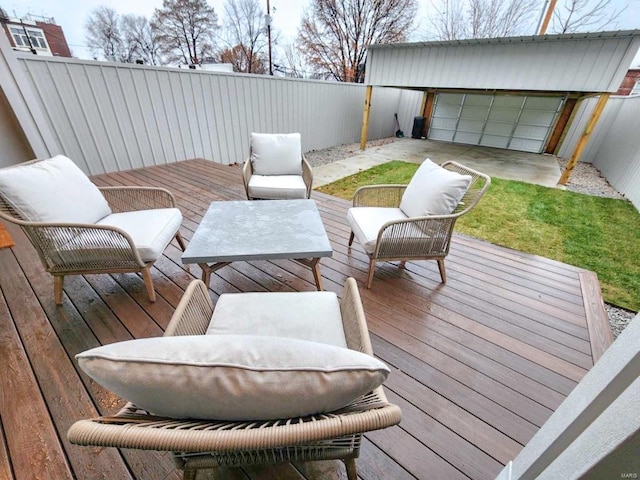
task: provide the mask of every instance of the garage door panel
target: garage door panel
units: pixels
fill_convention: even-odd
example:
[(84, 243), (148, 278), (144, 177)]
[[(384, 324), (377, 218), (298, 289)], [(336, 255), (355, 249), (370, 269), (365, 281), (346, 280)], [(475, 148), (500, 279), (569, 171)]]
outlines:
[(509, 147), (509, 149), (525, 151), (529, 152), (536, 153), (540, 152), (543, 146), (543, 142), (539, 141), (517, 138), (513, 137), (511, 140)]
[(520, 113), (519, 109), (515, 109), (500, 107), (493, 107), (489, 113), (488, 120), (509, 123), (513, 123), (517, 121), (519, 117)]
[(454, 137), (454, 142), (460, 143), (478, 145), (482, 134), (478, 133), (465, 132), (457, 131)]
[(504, 136), (508, 138), (511, 136), (513, 129), (513, 124), (501, 123), (487, 122), (485, 128), (485, 134), (494, 135)]
[(562, 97), (537, 97), (531, 96), (526, 98), (524, 109), (530, 109), (549, 110), (556, 111), (562, 102)]
[(460, 94), (436, 94), (428, 135), (430, 138), (468, 144), (480, 145), (542, 153), (546, 141), (550, 134), (561, 106), (565, 97), (544, 97), (520, 95)]
[(461, 119), (458, 124), (458, 131), (481, 134), (484, 126), (484, 122), (480, 121), (467, 120)]
[(451, 143), (454, 139), (454, 130), (447, 130), (434, 128), (429, 130), (429, 138), (435, 140), (450, 141)]
[(488, 115), (487, 107), (473, 106), (469, 106), (465, 104), (465, 105), (462, 109), (460, 116), (461, 118), (466, 119), (479, 120), (484, 121)]
[(525, 100), (525, 96), (513, 96), (515, 95), (509, 96), (505, 95), (503, 96), (495, 96), (493, 103), (493, 107), (502, 107), (511, 108), (519, 110), (522, 106)]
[(438, 94), (438, 104), (446, 104), (457, 105), (459, 106), (463, 104), (464, 94), (458, 94), (444, 93), (442, 94)]
[(548, 112), (537, 110), (532, 110), (528, 111), (526, 110), (522, 112), (519, 123), (524, 124), (542, 126), (547, 127), (552, 124), (555, 117), (555, 112)]
[(486, 135), (486, 134), (481, 137), (480, 145), (489, 147), (502, 148), (507, 148), (509, 145), (509, 137), (500, 136), (494, 135)]
[(455, 130), (458, 122), (457, 118), (434, 118), (431, 123), (431, 126), (436, 129), (442, 129)]
[(486, 112), (486, 107), (489, 107), (492, 103), (492, 96), (490, 95), (471, 94), (467, 94), (464, 100), (464, 104), (470, 106), (476, 106), (485, 107), (484, 109)]
[(537, 140), (545, 140), (549, 128), (532, 126), (522, 125), (518, 125), (514, 131), (513, 136), (519, 138)]
[(447, 104), (437, 104), (434, 110), (434, 117), (445, 118), (452, 118), (457, 119), (460, 113), (460, 106), (451, 105)]

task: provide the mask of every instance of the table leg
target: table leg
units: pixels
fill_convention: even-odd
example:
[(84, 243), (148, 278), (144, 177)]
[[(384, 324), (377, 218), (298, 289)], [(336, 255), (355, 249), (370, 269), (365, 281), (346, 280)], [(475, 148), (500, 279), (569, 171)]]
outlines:
[(318, 291), (322, 291), (323, 289), (322, 277), (321, 276), (319, 264), (320, 258), (314, 258), (310, 259), (294, 259), (298, 262), (302, 264), (311, 268)]
[(211, 264), (201, 263), (198, 264), (202, 270), (202, 274), (201, 279), (208, 288), (210, 280), (211, 273), (225, 266), (230, 264), (232, 262), (219, 262)]

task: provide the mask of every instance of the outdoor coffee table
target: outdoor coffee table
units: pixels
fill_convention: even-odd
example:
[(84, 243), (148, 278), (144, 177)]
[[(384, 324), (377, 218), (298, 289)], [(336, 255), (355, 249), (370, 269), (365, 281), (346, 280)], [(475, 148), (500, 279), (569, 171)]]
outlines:
[(211, 273), (235, 261), (265, 260), (274, 259), (292, 259), (312, 269), (317, 289), (323, 290), (318, 261), (323, 257), (331, 257), (332, 249), (314, 200), (298, 200), (224, 201), (214, 201), (209, 207), (182, 256), (182, 263), (187, 264), (196, 263), (202, 268), (202, 279), (208, 286)]

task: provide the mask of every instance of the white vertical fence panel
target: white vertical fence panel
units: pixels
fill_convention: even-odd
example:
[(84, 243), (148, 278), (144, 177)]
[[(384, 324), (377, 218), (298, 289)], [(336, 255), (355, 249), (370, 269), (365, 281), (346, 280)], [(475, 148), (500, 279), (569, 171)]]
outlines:
[[(592, 163), (618, 191), (623, 194), (640, 210), (640, 134), (640, 97), (611, 97), (608, 102), (581, 156), (581, 161)], [(569, 158), (598, 99), (589, 99), (583, 101), (572, 123), (559, 152), (559, 156)]]
[(404, 133), (405, 136), (410, 136), (412, 131), (414, 118), (423, 114), (420, 110), (424, 93), (422, 91), (402, 90), (400, 97), (399, 105), (397, 111), (400, 128)]
[[(247, 155), (250, 132), (301, 132), (304, 151), (317, 150), (340, 144), (358, 142), (360, 138), (365, 92), (365, 85), (286, 79), (274, 77), (188, 70), (57, 58), (47, 58), (18, 55), (19, 59), (63, 152), (74, 160), (89, 175), (168, 163), (191, 158), (205, 158), (223, 164), (242, 163)], [(392, 136), (396, 129), (393, 115), (397, 112), (403, 124), (409, 124), (418, 112), (423, 93), (387, 88), (374, 88), (368, 136), (370, 140)]]
[(593, 163), (616, 189), (621, 192), (640, 210), (640, 134), (640, 96), (623, 99), (616, 99), (620, 105), (616, 117), (612, 122), (607, 134), (602, 140), (599, 148), (593, 159)]

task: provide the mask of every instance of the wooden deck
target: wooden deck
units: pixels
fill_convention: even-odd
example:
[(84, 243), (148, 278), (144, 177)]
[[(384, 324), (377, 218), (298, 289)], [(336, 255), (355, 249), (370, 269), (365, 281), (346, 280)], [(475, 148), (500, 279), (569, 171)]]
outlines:
[[(349, 203), (323, 194), (313, 193), (335, 252), (320, 262), (325, 288), (339, 293), (348, 275), (358, 279), (376, 355), (393, 369), (385, 385), (388, 398), (404, 410), (400, 426), (367, 434), (357, 466), (362, 479), (491, 479), (519, 452), (605, 350), (610, 339), (596, 275), (561, 263), (459, 236), (455, 237), (447, 263), (448, 284), (440, 284), (436, 262), (408, 262), (405, 271), (392, 264), (379, 264), (371, 291), (364, 288), (368, 261), (360, 246), (347, 250), (349, 230), (344, 220)], [(180, 260), (181, 251), (173, 243), (152, 270), (159, 301), (148, 302), (141, 277), (131, 274), (66, 277), (64, 305), (54, 306), (52, 277), (43, 271), (40, 261), (21, 231), (9, 225), (16, 247), (0, 249), (0, 478), (157, 479), (182, 478), (166, 453), (73, 446), (66, 439), (66, 431), (76, 419), (115, 412), (123, 402), (79, 372), (73, 355), (98, 345), (127, 339), (161, 335), (185, 287), (201, 273), (196, 265), (185, 269)], [(211, 200), (244, 199), (239, 168), (197, 160), (94, 177), (98, 185), (152, 185), (173, 190), (185, 217), (181, 234), (188, 241)], [(235, 263), (212, 274), (211, 293), (214, 299), (223, 292), (314, 290), (311, 270), (291, 261)], [(339, 461), (225, 470), (218, 475), (206, 471), (198, 478), (347, 478)]]

